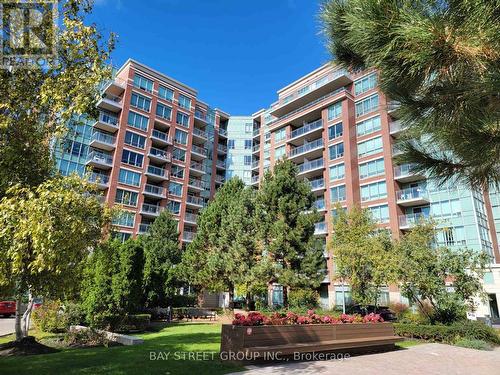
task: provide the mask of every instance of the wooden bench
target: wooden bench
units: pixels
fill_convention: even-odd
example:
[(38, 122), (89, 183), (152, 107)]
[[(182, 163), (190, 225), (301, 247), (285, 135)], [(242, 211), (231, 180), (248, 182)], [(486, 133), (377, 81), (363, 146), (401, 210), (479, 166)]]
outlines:
[(185, 318), (189, 320), (193, 320), (195, 318), (203, 318), (211, 320), (216, 320), (217, 316), (216, 311), (200, 308), (173, 308), (173, 314), (174, 318), (181, 319)]

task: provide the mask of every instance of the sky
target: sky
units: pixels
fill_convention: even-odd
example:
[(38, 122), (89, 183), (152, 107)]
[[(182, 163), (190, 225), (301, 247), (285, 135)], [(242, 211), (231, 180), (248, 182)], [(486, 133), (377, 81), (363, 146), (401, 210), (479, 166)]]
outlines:
[(97, 23), (99, 30), (106, 35), (114, 31), (118, 36), (118, 42), (112, 57), (113, 66), (121, 66), (129, 57), (139, 61), (197, 90), (199, 99), (232, 115), (248, 115), (267, 107), (277, 99), (276, 91), (327, 62), (330, 58), (324, 42), (318, 17), (320, 0), (100, 0), (95, 0), (94, 10), (89, 20)]

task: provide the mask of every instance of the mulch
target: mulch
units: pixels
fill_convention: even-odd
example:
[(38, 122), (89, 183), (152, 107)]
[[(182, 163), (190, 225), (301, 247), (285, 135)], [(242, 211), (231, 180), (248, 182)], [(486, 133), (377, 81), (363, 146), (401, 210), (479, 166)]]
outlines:
[(36, 341), (35, 337), (31, 336), (27, 336), (19, 341), (12, 341), (4, 344), (0, 344), (0, 357), (19, 356), (31, 355), (46, 354), (52, 353), (59, 352), (59, 350), (42, 344)]

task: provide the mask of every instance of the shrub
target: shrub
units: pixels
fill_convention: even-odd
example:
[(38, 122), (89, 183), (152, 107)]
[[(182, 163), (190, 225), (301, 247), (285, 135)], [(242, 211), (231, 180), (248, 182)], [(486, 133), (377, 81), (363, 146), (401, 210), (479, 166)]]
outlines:
[(455, 342), (455, 345), (461, 347), (479, 350), (483, 350), (487, 351), (492, 350), (492, 347), (486, 342), (482, 340), (472, 339), (467, 339), (463, 338)]
[(135, 330), (142, 331), (146, 329), (150, 325), (151, 315), (149, 314), (137, 314), (133, 315), (129, 315), (125, 317), (121, 323), (120, 330), (129, 331)]
[(288, 298), (290, 307), (293, 307), (313, 309), (319, 306), (319, 299), (320, 297), (318, 292), (314, 290), (310, 289), (296, 289), (290, 291)]
[(173, 296), (172, 296), (168, 299), (168, 303), (173, 307), (192, 307), (196, 306), (198, 301), (198, 297), (195, 295), (175, 295)]
[(401, 303), (393, 303), (389, 305), (389, 309), (395, 313), (397, 319), (400, 320), (409, 310), (409, 309), (408, 305)]
[(128, 331), (141, 331), (145, 329), (149, 326), (151, 318), (150, 314), (121, 315), (118, 314), (98, 314), (93, 320), (91, 327), (95, 329), (99, 329), (108, 330), (113, 332)]
[(84, 325), (85, 321), (86, 314), (83, 308), (80, 304), (72, 302), (65, 302), (63, 305), (63, 319), (65, 324), (68, 329), (72, 325)]
[(407, 311), (403, 313), (401, 318), (398, 318), (399, 322), (403, 323), (412, 324), (430, 324), (430, 320), (427, 316), (423, 315), (419, 312), (415, 313), (410, 310)]
[(63, 314), (60, 301), (45, 301), (41, 306), (33, 310), (32, 317), (34, 323), (37, 328), (44, 332), (57, 333), (64, 332), (66, 328), (66, 324), (63, 318)]
[(69, 347), (83, 347), (104, 346), (108, 346), (110, 341), (103, 332), (99, 332), (92, 329), (85, 329), (83, 330), (73, 330), (68, 332), (64, 337), (64, 343)]

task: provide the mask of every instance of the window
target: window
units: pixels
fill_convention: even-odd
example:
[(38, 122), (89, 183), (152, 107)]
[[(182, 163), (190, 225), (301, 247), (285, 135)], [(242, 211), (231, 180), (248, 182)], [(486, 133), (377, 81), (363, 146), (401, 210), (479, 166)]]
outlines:
[(330, 165), (329, 174), (330, 181), (336, 180), (344, 178), (345, 174), (345, 167), (344, 163), (343, 163), (335, 165), (331, 166)]
[(182, 195), (182, 184), (174, 183), (175, 182), (170, 182), (168, 188), (170, 196), (171, 195), (173, 195), (181, 197)]
[(340, 144), (336, 144), (329, 147), (329, 156), (330, 160), (334, 160), (343, 156), (344, 154), (344, 147), (343, 143), (338, 143)]
[(133, 212), (125, 211), (121, 211), (113, 220), (113, 224), (126, 227), (130, 227), (132, 228), (134, 227), (135, 217), (135, 213)]
[(171, 176), (181, 179), (185, 178), (184, 177), (184, 168), (181, 166), (176, 165), (172, 165), (170, 175), (171, 173)]
[(285, 139), (286, 137), (286, 128), (282, 128), (278, 130), (274, 133), (274, 136), (275, 142), (279, 142)]
[(235, 140), (233, 139), (229, 139), (227, 145), (228, 145), (228, 149), (235, 149)]
[(148, 98), (144, 96), (140, 95), (136, 93), (132, 93), (131, 98), (131, 100), (130, 104), (135, 107), (143, 110), (147, 112), (149, 112), (150, 111), (151, 99)]
[(188, 111), (191, 107), (191, 99), (185, 95), (179, 94), (179, 97), (178, 102), (180, 107), (183, 108), (188, 109)]
[(351, 292), (349, 291), (344, 292), (340, 291), (335, 291), (335, 302), (336, 306), (338, 306), (342, 307), (344, 303), (344, 296), (345, 298), (345, 305), (347, 306), (352, 304), (353, 302)]
[(346, 190), (345, 185), (341, 185), (330, 188), (330, 196), (331, 202), (338, 202), (345, 201), (346, 199)]
[(244, 165), (246, 166), (250, 166), (252, 163), (252, 156), (248, 155), (244, 155)]
[(132, 165), (138, 167), (142, 167), (144, 155), (140, 154), (124, 149), (122, 155), (122, 162), (126, 164)]
[(121, 183), (134, 186), (140, 186), (141, 174), (136, 172), (131, 171), (126, 169), (120, 169), (118, 181)]
[(359, 95), (376, 87), (377, 83), (377, 73), (373, 73), (369, 75), (362, 78), (354, 82), (355, 90), (355, 95)]
[(444, 200), (436, 202), (431, 203), (431, 207), (430, 214), (434, 217), (447, 218), (455, 216), (461, 216), (462, 208), (461, 204), (460, 199), (453, 199), (451, 200)]
[(253, 123), (245, 123), (245, 133), (253, 133)]
[(341, 116), (342, 112), (342, 102), (338, 102), (336, 103), (335, 103), (328, 108), (328, 120), (330, 121), (337, 118)]
[(133, 206), (133, 207), (137, 206), (138, 194), (137, 192), (134, 192), (121, 189), (117, 189), (116, 191), (115, 202), (124, 205), (129, 206)]
[(180, 209), (181, 203), (176, 201), (168, 201), (167, 205), (167, 209), (172, 213), (177, 215), (180, 213)]
[(113, 239), (117, 239), (118, 240), (122, 243), (126, 242), (126, 241), (132, 237), (132, 233), (122, 232), (113, 232), (111, 235)]
[(172, 109), (171, 108), (160, 103), (157, 103), (156, 111), (156, 115), (164, 119), (171, 120)]
[(371, 213), (374, 219), (375, 220), (380, 223), (385, 223), (389, 222), (389, 212), (388, 205), (382, 205), (378, 206), (368, 207), (368, 209)]
[(249, 150), (253, 149), (252, 148), (252, 140), (245, 140), (244, 143), (244, 149)]
[(134, 77), (133, 82), (134, 86), (149, 92), (153, 92), (153, 81), (146, 78), (140, 75), (134, 73)]
[(364, 178), (379, 175), (385, 174), (384, 159), (382, 158), (375, 160), (360, 164), (359, 166), (359, 170), (360, 178)]
[(143, 149), (144, 149), (146, 140), (146, 138), (138, 134), (128, 131), (126, 131), (125, 139), (124, 143), (128, 145)]
[(149, 118), (147, 117), (132, 111), (129, 111), (128, 118), (128, 125), (144, 131), (147, 131), (148, 127)]
[(173, 100), (173, 94), (174, 94), (173, 90), (170, 89), (163, 86), (159, 86), (158, 95), (161, 98), (168, 101), (172, 102)]
[(189, 127), (189, 115), (186, 114), (181, 112), (177, 112), (176, 121), (176, 123), (183, 126), (187, 128)]
[(358, 143), (358, 157), (362, 157), (382, 152), (383, 145), (382, 144), (382, 139), (381, 137), (377, 137), (363, 142)]
[(374, 95), (355, 103), (355, 107), (356, 117), (358, 117), (370, 112), (371, 112), (377, 109), (379, 104), (379, 98), (378, 94), (374, 94)]
[(275, 155), (274, 153), (275, 160), (277, 160), (283, 157), (286, 153), (285, 146), (282, 146), (275, 149)]
[(387, 197), (387, 189), (385, 181), (377, 182), (361, 186), (361, 200), (364, 201), (379, 199)]
[(329, 136), (329, 140), (331, 140), (342, 136), (343, 134), (343, 127), (342, 123), (338, 123), (329, 127), (328, 132)]
[(187, 145), (188, 133), (185, 132), (180, 130), (181, 129), (176, 129), (175, 133), (175, 137), (174, 139), (176, 143), (181, 143), (179, 144)]
[(357, 131), (357, 135), (360, 136), (372, 133), (380, 130), (381, 128), (380, 116), (376, 116), (369, 119), (359, 122), (356, 126)]
[(177, 148), (174, 147), (172, 155), (172, 157), (175, 161), (176, 160), (183, 162), (185, 162), (185, 159), (186, 151), (181, 149)]

